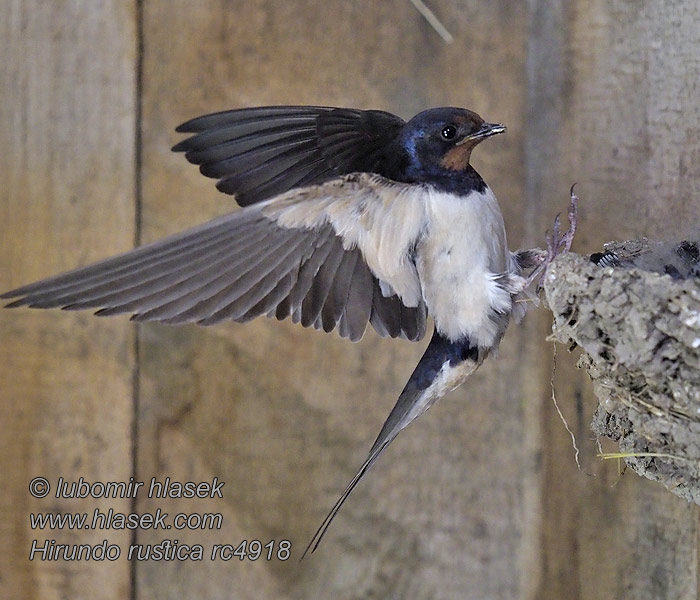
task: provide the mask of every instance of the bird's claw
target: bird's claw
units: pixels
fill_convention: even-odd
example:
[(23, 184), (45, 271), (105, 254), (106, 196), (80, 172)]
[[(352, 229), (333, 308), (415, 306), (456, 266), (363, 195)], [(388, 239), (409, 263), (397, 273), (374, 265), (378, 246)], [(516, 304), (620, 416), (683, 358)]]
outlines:
[(556, 257), (569, 251), (571, 247), (575, 234), (577, 226), (578, 206), (578, 197), (574, 190), (576, 183), (570, 188), (570, 203), (568, 211), (569, 229), (561, 235), (560, 214), (555, 217), (552, 234), (547, 233), (546, 238), (547, 250), (542, 252), (539, 256), (540, 262), (533, 270), (527, 278), (525, 287), (528, 287), (533, 281), (538, 281), (537, 288), (538, 293), (542, 286), (542, 280), (549, 266), (556, 258)]
[(574, 183), (570, 189), (570, 203), (568, 211), (569, 229), (563, 235), (559, 236), (559, 226), (560, 220), (558, 214), (555, 220), (555, 227), (553, 243), (556, 242), (555, 247), (556, 255), (565, 253), (569, 251), (573, 242), (577, 226), (578, 197), (574, 191), (576, 184)]

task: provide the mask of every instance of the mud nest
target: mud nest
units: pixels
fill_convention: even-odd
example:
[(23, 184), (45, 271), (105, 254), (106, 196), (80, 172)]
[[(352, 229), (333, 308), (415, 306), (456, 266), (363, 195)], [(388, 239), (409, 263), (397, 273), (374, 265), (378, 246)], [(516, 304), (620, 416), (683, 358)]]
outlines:
[(697, 242), (665, 243), (637, 240), (628, 242), (606, 244), (605, 252), (587, 257), (570, 253), (560, 257), (551, 265), (544, 282), (546, 301), (554, 314), (553, 335), (556, 340), (583, 349), (579, 364), (590, 375), (599, 404), (593, 418), (592, 430), (617, 442), (621, 452), (633, 454), (624, 460), (638, 474), (661, 483), (675, 494), (700, 505), (700, 254)]

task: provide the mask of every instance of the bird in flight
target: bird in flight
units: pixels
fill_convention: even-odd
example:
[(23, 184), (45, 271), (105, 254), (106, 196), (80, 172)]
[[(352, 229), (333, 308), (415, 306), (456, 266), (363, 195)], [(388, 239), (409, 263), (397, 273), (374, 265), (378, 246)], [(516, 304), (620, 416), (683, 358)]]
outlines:
[[(515, 302), (552, 256), (570, 246), (575, 224), (560, 238), (556, 229), (548, 253), (537, 249), (513, 253), (508, 249), (502, 213), (493, 192), (470, 164), (472, 150), (485, 139), (505, 131), (504, 125), (485, 122), (477, 113), (461, 108), (434, 108), (420, 113), (408, 121), (384, 111), (304, 106), (274, 106), (225, 111), (192, 119), (176, 129), (191, 136), (174, 146), (206, 176), (218, 179), (217, 189), (234, 196), (241, 209), (188, 230), (97, 263), (11, 290), (0, 297), (15, 299), (7, 307), (97, 309), (97, 316), (131, 313), (131, 320), (210, 325), (228, 320), (244, 322), (261, 315), (296, 322), (359, 341), (369, 323), (379, 335), (418, 341), (425, 335), (429, 315), (435, 324), (431, 340), (363, 463), (310, 542), (305, 552), (315, 550), (344, 501), (399, 432), (474, 372), (499, 343), (511, 318), (521, 316), (524, 304)], [(536, 270), (526, 279), (521, 272), (530, 267)]]

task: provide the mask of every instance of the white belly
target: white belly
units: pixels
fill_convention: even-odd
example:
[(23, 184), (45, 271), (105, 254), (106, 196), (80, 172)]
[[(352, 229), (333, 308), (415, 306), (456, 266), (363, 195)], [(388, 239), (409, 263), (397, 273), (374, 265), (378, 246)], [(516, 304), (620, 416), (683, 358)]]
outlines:
[(501, 333), (503, 318), (496, 318), (498, 313), (509, 315), (512, 304), (511, 295), (499, 283), (498, 276), (512, 269), (502, 215), (496, 199), (488, 186), (483, 194), (474, 192), (465, 198), (442, 192), (431, 191), (426, 201), (427, 228), (416, 250), (416, 263), (424, 298), (429, 312), (433, 317), (439, 332), (453, 341), (468, 336), (471, 341), (482, 347), (493, 347)]

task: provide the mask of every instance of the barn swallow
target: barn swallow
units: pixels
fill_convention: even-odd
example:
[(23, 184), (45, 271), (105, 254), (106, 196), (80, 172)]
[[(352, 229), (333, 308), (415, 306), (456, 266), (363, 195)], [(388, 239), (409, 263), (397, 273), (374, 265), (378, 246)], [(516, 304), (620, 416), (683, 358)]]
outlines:
[(173, 147), (209, 177), (218, 179), (217, 189), (233, 195), (242, 209), (172, 236), (106, 260), (15, 289), (1, 296), (16, 299), (8, 307), (62, 308), (68, 310), (98, 308), (97, 316), (131, 313), (131, 320), (210, 325), (227, 320), (243, 322), (261, 315), (292, 321), (359, 341), (369, 322), (379, 335), (418, 341), (425, 335), (427, 315), (435, 322), (433, 336), (364, 462), (306, 548), (314, 551), (345, 499), (400, 431), (473, 373), (500, 342), (510, 319), (524, 311), (515, 301), (527, 284), (521, 270), (542, 264), (542, 254), (536, 251), (513, 253), (508, 249), (502, 213), (493, 192), (469, 162), (473, 149), (482, 141), (506, 130), (502, 124), (485, 122), (477, 113), (461, 108), (436, 108), (419, 113), (408, 122), (384, 111), (292, 106), (232, 110), (199, 117), (182, 124), (176, 131), (193, 134)]

